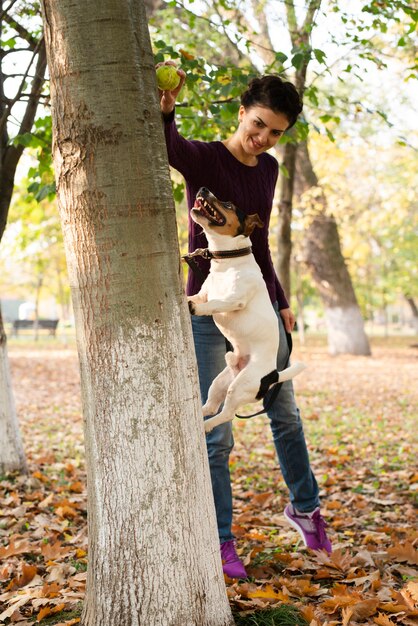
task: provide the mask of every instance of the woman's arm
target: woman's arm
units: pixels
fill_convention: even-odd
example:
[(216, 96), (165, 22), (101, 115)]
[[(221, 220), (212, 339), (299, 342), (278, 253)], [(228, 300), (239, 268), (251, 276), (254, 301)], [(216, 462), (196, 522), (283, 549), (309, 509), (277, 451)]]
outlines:
[[(186, 73), (182, 70), (177, 68), (177, 73), (180, 78), (180, 84), (173, 90), (163, 90), (159, 89), (160, 105), (163, 116), (165, 137), (169, 161), (170, 165), (180, 172), (186, 180), (193, 180), (194, 176), (199, 174), (204, 163), (207, 162), (207, 148), (204, 142), (187, 140), (179, 134), (175, 121), (175, 106), (177, 98), (186, 80)], [(171, 61), (167, 61), (165, 65), (176, 65)], [(157, 64), (157, 68), (164, 64)]]

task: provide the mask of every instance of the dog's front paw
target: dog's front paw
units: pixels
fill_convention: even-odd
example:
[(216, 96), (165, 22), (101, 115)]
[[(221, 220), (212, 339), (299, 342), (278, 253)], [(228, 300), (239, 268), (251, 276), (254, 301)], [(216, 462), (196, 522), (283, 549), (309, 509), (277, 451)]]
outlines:
[(195, 314), (196, 307), (194, 303), (190, 300), (188, 300), (188, 306), (190, 314), (193, 315)]
[(215, 425), (212, 423), (210, 422), (213, 420), (209, 419), (204, 422), (204, 426), (205, 432), (206, 434), (210, 433), (213, 429)]

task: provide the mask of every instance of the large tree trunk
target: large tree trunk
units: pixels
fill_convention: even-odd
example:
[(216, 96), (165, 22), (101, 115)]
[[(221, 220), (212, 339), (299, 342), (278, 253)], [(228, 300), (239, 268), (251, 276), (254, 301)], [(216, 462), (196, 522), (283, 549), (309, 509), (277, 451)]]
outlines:
[(10, 371), (7, 350), (7, 340), (0, 307), (0, 474), (17, 471), (23, 473), (27, 471), (26, 462), (19, 430), (17, 417), (11, 383)]
[(87, 596), (81, 624), (85, 626), (222, 626), (233, 624), (224, 586), (214, 512), (189, 316), (182, 287), (174, 208), (157, 94), (154, 67), (143, 0), (91, 0), (87, 2), (43, 0), (44, 23), (50, 73), (57, 191), (74, 306), (81, 371), (88, 487), (89, 557)]
[(305, 232), (304, 251), (304, 260), (310, 269), (324, 306), (328, 332), (328, 347), (331, 354), (343, 354), (370, 355), (370, 345), (364, 329), (364, 323), (341, 248), (337, 225), (333, 216), (328, 212), (325, 194), (319, 185), (310, 160), (307, 143), (300, 143), (298, 150), (297, 166), (304, 192), (302, 198), (303, 208), (308, 226)]

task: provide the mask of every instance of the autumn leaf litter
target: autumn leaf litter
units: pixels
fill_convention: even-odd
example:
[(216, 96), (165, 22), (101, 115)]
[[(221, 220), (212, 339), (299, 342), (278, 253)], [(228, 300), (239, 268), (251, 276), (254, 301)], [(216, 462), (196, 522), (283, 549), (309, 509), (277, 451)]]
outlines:
[[(227, 581), (227, 593), (233, 610), (242, 614), (288, 603), (297, 606), (311, 626), (374, 624), (382, 626), (418, 624), (418, 534), (415, 505), (418, 491), (417, 441), (418, 373), (418, 351), (403, 339), (396, 348), (381, 340), (373, 349), (373, 357), (329, 357), (321, 344), (294, 350), (309, 366), (295, 384), (313, 467), (321, 489), (322, 509), (334, 547), (332, 554), (310, 552), (301, 545), (299, 536), (286, 522), (281, 512), (289, 499), (277, 465), (267, 418), (261, 417), (246, 421), (235, 420), (234, 428), (236, 444), (231, 461), (234, 497), (234, 533), (250, 578), (245, 581)], [(30, 471), (29, 477), (4, 477), (0, 484), (0, 623), (28, 626), (35, 622), (70, 626), (79, 622), (86, 581), (87, 557), (86, 502), (78, 365), (74, 349), (31, 349), (15, 345), (9, 350), (17, 404)]]

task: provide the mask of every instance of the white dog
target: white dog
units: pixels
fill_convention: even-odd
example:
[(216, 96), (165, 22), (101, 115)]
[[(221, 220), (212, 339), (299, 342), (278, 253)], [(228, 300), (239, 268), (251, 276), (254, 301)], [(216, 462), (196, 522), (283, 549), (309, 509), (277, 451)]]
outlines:
[[(276, 364), (279, 344), (279, 331), (277, 317), (272, 305), (261, 271), (251, 251), (250, 235), (255, 228), (264, 226), (258, 215), (246, 215), (229, 202), (220, 202), (208, 189), (200, 188), (194, 207), (191, 212), (192, 219), (202, 227), (208, 240), (211, 263), (210, 272), (199, 293), (188, 298), (190, 313), (197, 315), (212, 315), (216, 325), (233, 347), (233, 352), (228, 352), (225, 357), (227, 366), (213, 381), (208, 392), (208, 398), (203, 408), (203, 416), (214, 415), (204, 422), (206, 432), (223, 423), (231, 420), (240, 406), (260, 400), (276, 381), (283, 382), (292, 378), (302, 371), (306, 366), (299, 362), (278, 373)], [(223, 402), (222, 411), (216, 414)]]

